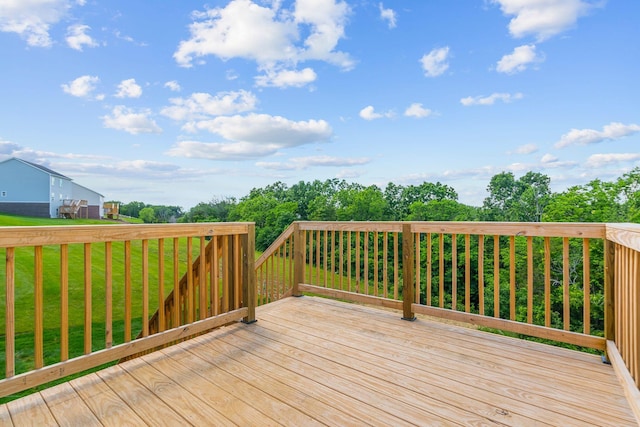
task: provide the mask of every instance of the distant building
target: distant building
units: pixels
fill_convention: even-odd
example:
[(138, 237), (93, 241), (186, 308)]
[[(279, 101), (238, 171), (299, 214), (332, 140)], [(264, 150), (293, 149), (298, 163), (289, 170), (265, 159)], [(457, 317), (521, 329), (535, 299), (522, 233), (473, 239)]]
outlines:
[(103, 215), (102, 207), (104, 200), (103, 195), (73, 182), (72, 179), (41, 165), (17, 158), (11, 158), (0, 163), (0, 212), (21, 215), (56, 218), (61, 217), (101, 219)]

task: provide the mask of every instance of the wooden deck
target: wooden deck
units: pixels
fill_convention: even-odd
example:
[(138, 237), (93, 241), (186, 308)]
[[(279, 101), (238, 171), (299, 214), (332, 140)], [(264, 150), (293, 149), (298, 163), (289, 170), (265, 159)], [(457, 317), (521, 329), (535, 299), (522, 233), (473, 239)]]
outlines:
[(289, 298), (258, 308), (256, 324), (234, 324), (183, 343), (0, 406), (0, 425), (115, 425), (282, 425), (301, 426), (324, 425), (344, 426), (359, 425), (507, 425), (616, 426), (637, 425), (612, 368), (595, 356), (418, 318), (415, 322), (402, 321), (399, 313), (312, 297)]

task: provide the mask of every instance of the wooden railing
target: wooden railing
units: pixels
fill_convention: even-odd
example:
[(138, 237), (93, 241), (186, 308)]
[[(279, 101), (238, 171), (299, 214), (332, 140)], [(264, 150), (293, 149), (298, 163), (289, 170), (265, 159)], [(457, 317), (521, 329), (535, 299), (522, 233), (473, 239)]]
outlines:
[[(246, 223), (199, 223), (189, 224), (82, 226), (58, 227), (0, 227), (0, 251), (4, 252), (6, 262), (0, 269), (4, 285), (0, 307), (4, 311), (0, 325), (0, 344), (3, 348), (4, 379), (0, 380), (0, 396), (7, 395), (185, 338), (233, 321), (255, 321), (254, 265), (255, 243), (254, 225)], [(16, 339), (21, 343), (17, 350)]]
[(260, 302), (269, 302), (283, 295), (299, 295), (306, 292), (402, 310), (404, 319), (412, 319), (418, 313), (604, 351), (610, 359), (619, 359), (622, 368), (632, 375), (631, 384), (640, 382), (640, 226), (591, 223), (496, 223), (450, 222), (297, 222), (255, 263), (259, 274), (257, 294), (267, 295)]
[(284, 231), (256, 261), (255, 265), (256, 279), (256, 291), (257, 305), (263, 305), (291, 295), (294, 283), (293, 267), (294, 263), (293, 256), (293, 249), (294, 245), (293, 238), (294, 231), (297, 226), (293, 223)]
[(608, 271), (609, 283), (605, 297), (606, 308), (605, 313), (612, 321), (606, 322), (607, 350), (607, 355), (623, 384), (627, 397), (635, 413), (636, 418), (640, 424), (640, 344), (640, 224), (608, 224), (606, 232), (607, 244), (607, 250), (606, 255), (609, 259), (610, 270)]

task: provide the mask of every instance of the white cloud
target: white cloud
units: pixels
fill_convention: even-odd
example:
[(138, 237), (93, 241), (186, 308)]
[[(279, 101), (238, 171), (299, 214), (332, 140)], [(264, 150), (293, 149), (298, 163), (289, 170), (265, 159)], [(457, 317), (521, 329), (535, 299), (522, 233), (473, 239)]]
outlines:
[(532, 63), (540, 62), (544, 59), (536, 54), (536, 45), (522, 45), (514, 49), (513, 53), (504, 56), (497, 62), (496, 70), (501, 73), (512, 74), (526, 70), (527, 66)]
[(95, 76), (84, 75), (75, 79), (67, 84), (62, 84), (61, 86), (64, 92), (77, 97), (86, 97), (90, 96), (92, 92), (96, 89), (96, 85), (99, 81), (99, 77)]
[(257, 162), (256, 165), (265, 169), (278, 170), (300, 170), (307, 169), (311, 167), (321, 166), (326, 167), (347, 167), (363, 165), (370, 163), (371, 159), (366, 157), (358, 158), (343, 158), (328, 156), (311, 156), (307, 157), (290, 158), (285, 162)]
[(590, 156), (587, 160), (585, 164), (586, 167), (594, 168), (601, 167), (609, 165), (636, 161), (640, 159), (640, 153), (612, 153), (610, 154), (595, 154)]
[(538, 147), (534, 144), (524, 144), (526, 145), (519, 146), (515, 151), (516, 154), (530, 154), (534, 153), (538, 151)]
[(52, 42), (49, 32), (51, 26), (59, 22), (73, 5), (75, 3), (81, 6), (85, 3), (66, 0), (11, 0), (0, 3), (0, 31), (16, 33), (26, 40), (28, 46), (46, 47), (51, 46)]
[(390, 118), (394, 116), (394, 114), (391, 110), (384, 113), (376, 113), (373, 106), (368, 106), (360, 110), (359, 115), (362, 119), (370, 121), (373, 120), (383, 118)]
[(131, 79), (123, 80), (118, 86), (118, 90), (114, 97), (121, 98), (139, 98), (142, 94), (142, 88), (136, 83), (135, 79)]
[(10, 157), (13, 153), (21, 148), (21, 146), (20, 145), (13, 142), (4, 140), (0, 137), (0, 155), (5, 155), (6, 157)]
[(567, 133), (563, 135), (559, 141), (555, 143), (555, 148), (561, 148), (572, 145), (586, 145), (600, 143), (604, 141), (618, 139), (640, 132), (640, 125), (634, 124), (627, 125), (617, 122), (613, 122), (604, 126), (602, 131), (591, 129), (572, 129)]
[(77, 24), (68, 27), (66, 40), (69, 47), (76, 50), (81, 51), (83, 50), (83, 46), (94, 47), (98, 46), (98, 43), (90, 36), (86, 33), (91, 29), (88, 25)]
[(228, 142), (216, 142), (210, 143), (195, 141), (180, 141), (167, 154), (173, 156), (219, 160), (231, 160), (257, 158), (274, 154), (282, 149), (329, 140), (332, 135), (332, 129), (325, 120), (292, 121), (282, 117), (263, 114), (250, 114), (246, 116), (230, 116), (218, 117), (212, 120), (199, 122), (194, 125), (199, 129), (204, 129), (224, 137)]
[(427, 117), (433, 114), (432, 110), (423, 107), (421, 103), (413, 103), (405, 110), (404, 115), (409, 117), (422, 118)]
[[(194, 21), (189, 27), (190, 39), (181, 41), (173, 57), (179, 65), (190, 68), (194, 59), (212, 55), (224, 60), (232, 58), (243, 58), (256, 61), (260, 69), (265, 70), (286, 66), (295, 66), (298, 62), (308, 60), (320, 60), (335, 64), (347, 70), (352, 68), (354, 64), (348, 54), (335, 50), (338, 43), (344, 36), (344, 29), (350, 9), (345, 2), (333, 0), (296, 0), (294, 11), (280, 10), (281, 1), (273, 1), (270, 7), (264, 7), (249, 0), (232, 0), (223, 8), (215, 8), (192, 14)], [(300, 34), (309, 34), (301, 41)]]
[(421, 63), (426, 76), (429, 77), (434, 77), (438, 76), (442, 74), (448, 69), (449, 65), (447, 61), (449, 56), (449, 47), (440, 48), (434, 49), (429, 53), (424, 55), (420, 60)]
[(172, 105), (162, 109), (161, 114), (177, 121), (198, 120), (215, 116), (246, 112), (254, 110), (258, 101), (253, 93), (243, 90), (232, 92), (221, 92), (213, 96), (207, 93), (194, 93), (188, 98), (175, 98), (169, 99)]
[(564, 31), (574, 26), (580, 17), (596, 5), (582, 0), (491, 0), (495, 3), (499, 4), (503, 13), (508, 16), (514, 16), (509, 23), (509, 30), (512, 36), (518, 38), (533, 34), (540, 42)]
[(175, 80), (171, 80), (173, 81), (167, 81), (164, 85), (164, 87), (168, 88), (172, 91), (177, 92), (181, 91), (181, 87), (177, 81)]
[(463, 98), (459, 101), (465, 106), (482, 105), (493, 105), (497, 101), (501, 101), (505, 103), (509, 103), (515, 100), (522, 99), (523, 95), (520, 93), (511, 94), (507, 93), (493, 93), (492, 95), (485, 97), (480, 96)]
[(373, 106), (367, 106), (360, 111), (359, 114), (360, 117), (366, 120), (372, 120), (380, 118), (384, 117), (382, 116), (384, 115), (377, 113), (375, 113), (374, 108)]
[(175, 157), (195, 158), (213, 160), (241, 160), (252, 159), (267, 156), (276, 153), (280, 147), (275, 144), (256, 144), (244, 142), (232, 142), (210, 143), (195, 141), (180, 141), (172, 148), (166, 152), (167, 155)]
[(150, 116), (152, 111), (148, 110), (141, 110), (138, 112), (121, 105), (119, 105), (114, 107), (110, 115), (106, 115), (102, 117), (104, 127), (124, 131), (134, 135), (142, 133), (161, 133), (162, 130)]
[(543, 156), (540, 161), (542, 162), (540, 163), (550, 163), (557, 162), (558, 160), (558, 158), (548, 153), (544, 155)]
[(269, 87), (269, 86), (282, 88), (289, 87), (302, 87), (316, 80), (317, 75), (313, 69), (309, 68), (304, 69), (299, 71), (295, 70), (284, 70), (280, 71), (270, 70), (266, 70), (266, 74), (255, 78), (257, 86), (264, 87)]
[(292, 147), (329, 139), (332, 134), (332, 129), (325, 120), (292, 121), (280, 116), (273, 116), (265, 114), (251, 114), (244, 116), (223, 116), (210, 120), (198, 122), (195, 127), (223, 136), (226, 140), (239, 141), (245, 141), (258, 144), (274, 144), (280, 147)]
[(391, 9), (385, 9), (382, 3), (379, 3), (380, 15), (381, 19), (384, 20), (388, 22), (388, 27), (391, 29), (396, 27), (396, 21), (397, 17), (395, 11)]

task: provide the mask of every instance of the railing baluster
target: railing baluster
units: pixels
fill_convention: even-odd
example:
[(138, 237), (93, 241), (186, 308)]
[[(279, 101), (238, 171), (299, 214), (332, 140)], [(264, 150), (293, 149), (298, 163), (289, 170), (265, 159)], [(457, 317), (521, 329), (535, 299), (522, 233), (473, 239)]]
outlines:
[(549, 237), (544, 237), (544, 290), (545, 312), (545, 327), (551, 327), (551, 304), (550, 300), (551, 288), (550, 289), (551, 281), (551, 246)]
[(590, 241), (588, 237), (583, 240), (583, 333), (587, 334), (591, 334), (591, 320), (590, 288), (591, 284), (590, 283)]
[(66, 361), (69, 357), (69, 265), (68, 244), (60, 244), (60, 302), (61, 306), (60, 315), (60, 361)]
[(452, 292), (452, 297), (451, 309), (455, 311), (457, 308), (457, 234), (451, 234), (452, 244), (452, 274), (451, 272), (452, 287), (451, 294)]
[(389, 237), (388, 232), (385, 231), (383, 234), (383, 297), (388, 299), (388, 239)]
[(356, 233), (356, 256), (355, 254), (356, 260), (355, 270), (356, 282), (356, 292), (360, 294), (360, 247), (361, 241), (360, 243), (361, 234), (358, 230)]
[(165, 311), (163, 308), (165, 300), (165, 289), (164, 291), (165, 274), (164, 239), (160, 238), (158, 241), (158, 327), (158, 332), (166, 331), (166, 326)]
[(398, 300), (399, 274), (399, 233), (395, 232), (394, 235), (394, 299)]
[(415, 240), (415, 249), (414, 247), (415, 255), (415, 282), (414, 299), (416, 303), (420, 303), (421, 291), (420, 293), (421, 285), (421, 267), (420, 263), (421, 259), (421, 246), (420, 248), (421, 233), (416, 233)]
[(90, 354), (92, 350), (92, 267), (91, 258), (92, 248), (90, 243), (85, 243), (84, 246), (84, 354)]
[(534, 288), (534, 270), (533, 247), (533, 237), (527, 235), (527, 322), (531, 324), (533, 323), (533, 310)]
[(439, 266), (439, 275), (438, 273), (439, 281), (439, 289), (438, 293), (439, 307), (444, 309), (444, 296), (445, 292), (444, 283), (445, 272), (444, 255), (444, 234), (440, 232), (439, 237), (438, 249), (439, 253), (438, 252)]
[(569, 248), (569, 238), (564, 236), (563, 241), (563, 326), (565, 330), (570, 330), (570, 280), (569, 271), (570, 267)]
[(15, 249), (12, 247), (6, 247), (5, 292), (5, 377), (11, 377), (15, 375)]
[(179, 240), (176, 236), (173, 240), (173, 309), (173, 314), (172, 312), (173, 320), (172, 327), (177, 327), (181, 324), (180, 319), (181, 314), (180, 305), (181, 295), (180, 288), (179, 255)]
[(34, 249), (34, 363), (36, 370), (44, 366), (44, 351), (43, 347), (44, 319), (43, 270), (43, 250), (42, 246), (36, 246)]
[(471, 245), (470, 246), (471, 238), (470, 234), (465, 234), (465, 296), (465, 312), (471, 312), (470, 299), (471, 277), (471, 255), (470, 251)]
[(186, 298), (187, 322), (192, 323), (195, 319), (195, 308), (194, 304), (195, 300), (194, 291), (194, 275), (192, 266), (193, 264), (193, 239), (190, 235), (187, 239), (187, 259), (186, 263), (187, 267), (187, 287)]
[(328, 251), (328, 232), (325, 228), (324, 232), (323, 251), (324, 255), (323, 264), (323, 284), (326, 289), (328, 286), (328, 260), (329, 256)]
[(500, 244), (499, 235), (494, 235), (494, 251), (493, 255), (494, 265), (494, 318), (500, 318)]
[(149, 244), (147, 238), (142, 241), (142, 336), (145, 337), (149, 335)]
[(315, 259), (316, 279), (315, 284), (319, 286), (320, 286), (320, 281), (321, 261), (320, 252), (321, 238), (321, 234), (320, 230), (316, 230), (316, 255)]
[(479, 294), (478, 310), (480, 315), (485, 315), (484, 292), (485, 294), (484, 287), (484, 235), (478, 235), (478, 296)]
[(426, 250), (427, 259), (426, 264), (426, 305), (431, 306), (432, 304), (432, 276), (433, 272), (432, 263), (432, 233), (426, 233), (426, 239), (427, 243)]
[(204, 236), (200, 236), (199, 259), (200, 260), (199, 265), (199, 314), (198, 319), (202, 320), (207, 317), (207, 286), (206, 263), (206, 241)]
[(113, 298), (112, 287), (113, 277), (112, 254), (112, 242), (105, 242), (105, 348), (111, 348), (113, 344)]
[(348, 244), (347, 247), (347, 291), (351, 292), (353, 291), (352, 287), (351, 272), (352, 274), (351, 261), (351, 248), (352, 232), (348, 230), (347, 237)]
[(131, 257), (131, 241), (128, 240), (124, 242), (124, 282), (125, 291), (124, 289), (125, 297), (124, 320), (124, 342), (131, 342), (132, 326), (131, 324), (132, 320), (132, 296)]
[(516, 316), (516, 257), (515, 240), (515, 236), (510, 236), (509, 241), (510, 252), (509, 259), (510, 278), (509, 281), (510, 285), (509, 306), (509, 320), (515, 320)]

